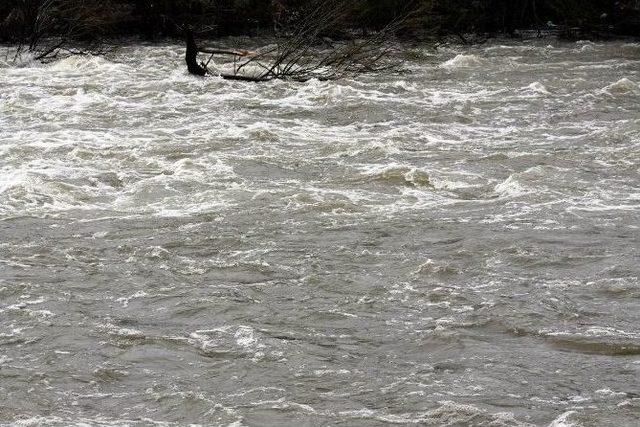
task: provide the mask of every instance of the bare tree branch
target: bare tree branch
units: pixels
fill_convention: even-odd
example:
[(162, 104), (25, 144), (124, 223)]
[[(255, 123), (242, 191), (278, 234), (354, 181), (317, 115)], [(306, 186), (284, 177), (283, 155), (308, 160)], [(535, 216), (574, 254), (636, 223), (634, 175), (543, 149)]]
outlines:
[[(390, 46), (396, 33), (406, 25), (412, 14), (412, 10), (408, 7), (406, 12), (395, 19), (382, 29), (367, 36), (343, 42), (326, 41), (325, 34), (344, 28), (346, 22), (357, 11), (362, 4), (361, 0), (337, 0), (321, 1), (317, 0), (293, 14), (298, 19), (291, 19), (286, 24), (278, 23), (279, 33), (276, 48), (247, 59), (235, 69), (233, 74), (222, 75), (226, 78), (254, 79), (258, 81), (277, 79), (287, 79), (305, 81), (314, 78), (324, 80), (341, 78), (352, 75), (388, 70), (398, 64), (385, 63), (385, 59), (392, 50)], [(263, 70), (260, 74), (250, 75), (243, 73), (250, 64)]]

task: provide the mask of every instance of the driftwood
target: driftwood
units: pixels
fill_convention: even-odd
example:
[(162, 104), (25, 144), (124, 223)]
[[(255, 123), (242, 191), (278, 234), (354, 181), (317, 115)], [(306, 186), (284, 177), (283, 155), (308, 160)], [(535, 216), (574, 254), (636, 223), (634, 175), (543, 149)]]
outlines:
[(227, 80), (245, 81), (248, 82), (266, 82), (272, 79), (269, 79), (249, 76), (233, 74), (221, 74), (220, 77)]

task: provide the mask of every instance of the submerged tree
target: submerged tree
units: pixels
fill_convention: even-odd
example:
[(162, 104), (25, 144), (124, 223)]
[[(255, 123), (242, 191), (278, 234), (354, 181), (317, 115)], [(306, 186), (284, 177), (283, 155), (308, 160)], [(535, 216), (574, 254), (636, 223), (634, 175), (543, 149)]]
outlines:
[[(276, 79), (285, 79), (304, 81), (314, 78), (324, 80), (335, 79), (351, 75), (388, 70), (396, 65), (385, 60), (393, 49), (392, 42), (394, 35), (409, 22), (413, 11), (407, 6), (394, 18), (378, 30), (364, 35), (354, 34), (350, 25), (355, 14), (361, 13), (363, 1), (345, 0), (312, 1), (300, 7), (293, 7), (288, 10), (280, 3), (281, 9), (275, 26), (278, 30), (275, 45), (236, 64), (232, 73), (221, 74), (226, 79), (261, 81)], [(329, 37), (340, 32), (341, 40), (336, 41)], [(213, 53), (230, 53), (238, 57), (246, 55), (235, 52), (211, 52)]]

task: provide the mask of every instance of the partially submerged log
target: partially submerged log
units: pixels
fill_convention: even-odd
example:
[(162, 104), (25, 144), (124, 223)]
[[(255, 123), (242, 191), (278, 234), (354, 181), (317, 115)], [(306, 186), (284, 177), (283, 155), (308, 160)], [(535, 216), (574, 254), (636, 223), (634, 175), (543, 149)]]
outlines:
[(219, 75), (224, 79), (229, 80), (243, 81), (250, 82), (266, 82), (271, 80), (271, 79), (259, 77), (255, 77), (242, 75), (232, 74), (223, 74)]

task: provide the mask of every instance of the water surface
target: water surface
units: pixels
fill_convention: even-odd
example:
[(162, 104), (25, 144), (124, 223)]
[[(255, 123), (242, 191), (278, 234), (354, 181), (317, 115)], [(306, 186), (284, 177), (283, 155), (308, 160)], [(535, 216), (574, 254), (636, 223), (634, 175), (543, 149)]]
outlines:
[(403, 73), (329, 82), (251, 84), (190, 77), (184, 70), (181, 45), (131, 46), (108, 58), (74, 57), (50, 65), (0, 66), (0, 423), (24, 425), (329, 425), (630, 426), (640, 424), (640, 43), (560, 43), (547, 40), (521, 44), (495, 43), (473, 48), (412, 49)]

